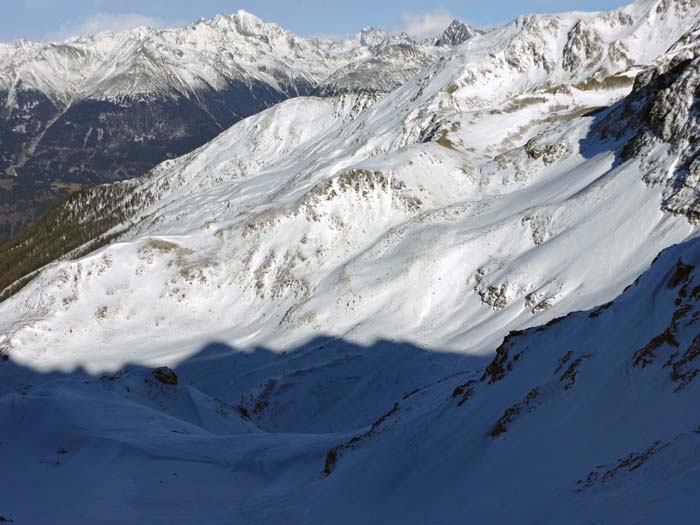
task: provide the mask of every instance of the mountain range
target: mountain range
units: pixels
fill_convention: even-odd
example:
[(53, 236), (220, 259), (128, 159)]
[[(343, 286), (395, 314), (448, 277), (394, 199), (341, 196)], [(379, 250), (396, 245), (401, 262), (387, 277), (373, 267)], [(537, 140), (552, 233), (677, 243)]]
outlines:
[(121, 33), (103, 33), (57, 43), (21, 42), (0, 45), (0, 200), (0, 239), (17, 233), (48, 207), (72, 191), (99, 183), (128, 179), (142, 175), (161, 161), (183, 155), (207, 142), (234, 123), (290, 97), (315, 94), (326, 95), (355, 91), (381, 93), (393, 90), (451, 47), (474, 34), (472, 29), (457, 21), (437, 40), (417, 42), (405, 35), (391, 35), (371, 27), (341, 40), (301, 37), (241, 10), (232, 16), (220, 15), (177, 30), (157, 30), (145, 27)]
[(78, 190), (0, 248), (0, 457), (12, 482), (5, 488), (0, 515), (24, 522), (139, 522), (147, 514), (151, 523), (695, 523), (700, 495), (700, 421), (696, 419), (700, 369), (700, 240), (700, 149), (700, 0), (639, 0), (612, 12), (526, 15), (500, 27), (478, 30), (457, 22), (436, 39), (420, 42), (371, 30), (344, 40), (301, 39), (243, 13), (195, 24), (183, 30), (95, 36), (106, 41), (158, 34), (160, 54), (173, 56), (172, 75), (115, 75), (102, 85), (75, 81), (101, 97), (193, 97), (203, 83), (219, 86), (195, 51), (169, 54), (165, 49), (211, 49), (215, 36), (232, 32), (261, 43), (245, 73), (281, 95), (268, 108), (242, 119), (186, 154), (165, 160), (140, 177)]

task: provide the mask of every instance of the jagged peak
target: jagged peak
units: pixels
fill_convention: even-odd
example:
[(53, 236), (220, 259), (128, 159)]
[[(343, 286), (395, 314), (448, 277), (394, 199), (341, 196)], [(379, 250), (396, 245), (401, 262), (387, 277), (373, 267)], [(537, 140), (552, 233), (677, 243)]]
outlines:
[(386, 32), (378, 28), (371, 26), (369, 26), (362, 29), (359, 34), (359, 37), (361, 45), (372, 47), (380, 44), (386, 40), (388, 36)]
[(472, 38), (478, 34), (476, 30), (467, 24), (455, 18), (435, 42), (435, 45), (440, 46), (456, 46)]
[(233, 31), (245, 36), (258, 36), (262, 34), (267, 34), (271, 31), (280, 31), (283, 29), (273, 23), (268, 23), (251, 13), (241, 9), (230, 15), (222, 14), (217, 14), (210, 20), (202, 20), (201, 22), (217, 30), (229, 31)]

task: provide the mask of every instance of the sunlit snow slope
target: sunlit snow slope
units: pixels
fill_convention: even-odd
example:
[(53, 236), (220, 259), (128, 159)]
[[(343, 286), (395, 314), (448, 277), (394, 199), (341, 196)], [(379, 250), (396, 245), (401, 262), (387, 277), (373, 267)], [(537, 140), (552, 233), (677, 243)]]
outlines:
[(139, 177), (164, 160), (183, 155), (208, 142), (236, 122), (294, 96), (316, 94), (329, 96), (344, 93), (387, 93), (415, 76), (418, 71), (472, 36), (473, 30), (456, 20), (439, 40), (418, 42), (405, 35), (393, 35), (370, 27), (344, 39), (303, 38), (241, 10), (230, 16), (221, 15), (177, 29), (161, 30), (143, 27), (127, 31), (77, 37), (61, 42), (0, 42), (0, 239), (18, 233), (42, 211), (65, 195), (81, 187)]
[[(0, 307), (0, 372), (5, 378), (0, 452), (20, 479), (7, 512), (30, 519), (29, 500), (18, 491), (40, 477), (47, 487), (68, 479), (74, 484), (55, 493), (58, 501), (74, 491), (91, 498), (82, 513), (63, 507), (65, 519), (90, 519), (115, 492), (123, 503), (113, 521), (135, 519), (148, 509), (159, 508), (161, 522), (358, 523), (510, 523), (658, 522), (668, 516), (689, 524), (697, 496), (698, 427), (692, 401), (697, 394), (698, 225), (698, 109), (695, 101), (700, 74), (699, 1), (644, 0), (610, 13), (530, 16), (470, 38), (390, 94), (351, 93), (291, 99), (241, 122), (193, 153), (161, 164), (104, 208), (108, 211), (132, 202), (127, 220), (105, 233), (117, 241), (88, 255), (52, 263)], [(28, 414), (36, 414), (43, 432), (23, 445)], [(96, 488), (91, 475), (99, 469), (109, 480)], [(177, 385), (167, 371), (150, 371), (163, 364), (176, 369)]]

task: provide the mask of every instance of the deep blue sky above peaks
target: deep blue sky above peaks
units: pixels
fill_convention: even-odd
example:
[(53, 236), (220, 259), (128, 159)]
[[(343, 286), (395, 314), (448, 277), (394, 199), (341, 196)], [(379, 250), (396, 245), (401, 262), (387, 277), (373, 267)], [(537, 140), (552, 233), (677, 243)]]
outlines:
[(524, 13), (559, 12), (577, 10), (607, 10), (629, 3), (623, 0), (414, 0), (1, 0), (0, 41), (11, 41), (23, 38), (31, 40), (57, 40), (80, 34), (90, 34), (105, 30), (124, 30), (140, 25), (160, 27), (178, 27), (201, 18), (210, 18), (218, 13), (232, 14), (239, 9), (244, 9), (267, 21), (275, 22), (301, 35), (347, 35), (370, 25), (392, 31), (405, 31), (419, 38), (440, 32), (453, 17), (481, 27), (507, 22)]

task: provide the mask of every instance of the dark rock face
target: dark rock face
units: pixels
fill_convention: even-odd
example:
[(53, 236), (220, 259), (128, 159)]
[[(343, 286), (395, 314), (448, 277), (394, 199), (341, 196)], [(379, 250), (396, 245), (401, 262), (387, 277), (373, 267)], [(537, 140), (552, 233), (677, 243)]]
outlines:
[(170, 368), (166, 367), (160, 367), (151, 372), (154, 378), (161, 383), (168, 385), (178, 385), (178, 378), (176, 374)]
[(55, 121), (46, 131), (33, 154), (22, 168), (17, 169), (19, 177), (34, 177), (46, 180), (54, 179), (85, 184), (129, 178), (139, 175), (161, 159), (185, 153), (215, 135), (221, 128), (205, 111), (190, 100), (157, 100), (137, 101), (123, 105), (102, 101), (82, 101), (72, 106)]
[[(32, 90), (23, 90), (20, 83), (15, 93), (11, 95), (7, 90), (0, 91), (0, 99), (3, 103), (0, 107), (0, 175), (14, 176), (15, 172), (14, 165), (22, 161), (22, 153), (26, 146), (30, 146), (32, 138), (40, 136), (61, 109), (42, 93)], [(13, 103), (6, 103), (12, 95)]]
[[(289, 83), (278, 89), (263, 83), (231, 80), (225, 90), (217, 91), (213, 89), (187, 97), (154, 96), (114, 101), (86, 99), (61, 108), (38, 91), (18, 89), (15, 95), (0, 91), (0, 215), (0, 239), (16, 234), (49, 206), (69, 193), (85, 186), (137, 177), (164, 160), (185, 154), (209, 141), (236, 122), (288, 98), (311, 93), (313, 86), (303, 81)], [(14, 96), (14, 104), (5, 104), (9, 96)]]
[(663, 190), (662, 211), (684, 216), (693, 224), (700, 223), (700, 106), (697, 99), (700, 92), (700, 59), (697, 50), (680, 54), (668, 61), (637, 75), (632, 93), (598, 124), (597, 129), (602, 137), (626, 138), (626, 142), (621, 154), (621, 161), (639, 159), (644, 182), (651, 186), (661, 186)]
[(476, 31), (467, 25), (457, 20), (453, 20), (446, 30), (443, 33), (435, 42), (435, 45), (440, 46), (457, 46), (473, 37), (477, 34)]

